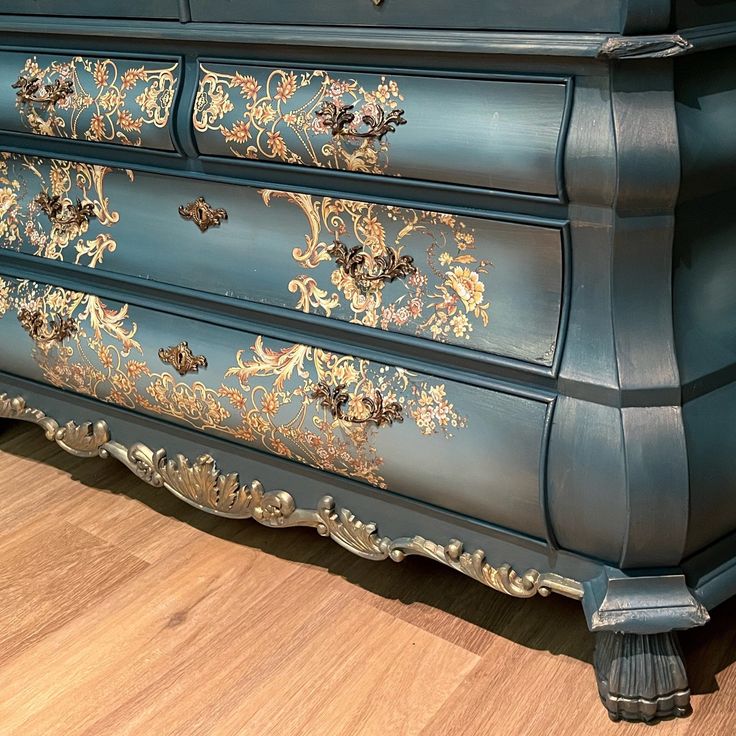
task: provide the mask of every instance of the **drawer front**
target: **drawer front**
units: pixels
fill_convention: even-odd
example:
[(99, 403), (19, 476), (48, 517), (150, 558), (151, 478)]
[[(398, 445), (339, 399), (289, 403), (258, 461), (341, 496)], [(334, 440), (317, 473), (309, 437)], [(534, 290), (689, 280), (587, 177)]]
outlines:
[(165, 150), (174, 150), (171, 134), (171, 114), (180, 78), (179, 63), (173, 60), (131, 59), (89, 56), (3, 52), (0, 56), (0, 129), (63, 138), (135, 146)]
[(66, 3), (62, 3), (57, 0), (3, 0), (0, 10), (0, 14), (40, 15), (76, 17), (170, 19), (179, 19), (178, 0), (157, 0), (153, 2), (149, 0), (128, 0), (124, 3), (118, 2), (106, 4), (96, 0), (76, 0)]
[(192, 20), (206, 22), (233, 22), (336, 25), (354, 25), (419, 28), (474, 28), (510, 30), (617, 31), (621, 27), (622, 0), (559, 0), (553, 3), (548, 0), (463, 0), (459, 2), (444, 0), (323, 0), (308, 4), (301, 0), (282, 0), (278, 2), (240, 2), (236, 0), (190, 0)]
[(205, 431), (263, 451), (538, 536), (544, 535), (539, 503), (539, 466), (549, 405), (544, 402), (476, 388), (301, 344), (283, 342), (32, 282), (0, 276), (0, 369)]
[[(557, 344), (563, 292), (563, 243), (561, 229), (425, 211), (334, 198), (114, 170), (105, 167), (4, 154), (0, 156), (0, 246), (44, 257), (319, 315), (427, 339), (464, 346), (541, 365), (552, 365)], [(201, 195), (215, 213), (223, 209), (228, 218), (202, 232), (195, 222), (182, 216), (179, 209), (196, 202)], [(49, 203), (38, 199), (42, 191), (60, 198), (60, 213), (50, 213)], [(197, 220), (199, 207), (189, 212)]]
[(202, 63), (193, 119), (198, 148), (202, 154), (253, 159), (287, 164), (393, 176), (550, 196), (558, 196), (557, 154), (567, 95), (566, 85), (560, 82), (526, 82), (365, 73)]

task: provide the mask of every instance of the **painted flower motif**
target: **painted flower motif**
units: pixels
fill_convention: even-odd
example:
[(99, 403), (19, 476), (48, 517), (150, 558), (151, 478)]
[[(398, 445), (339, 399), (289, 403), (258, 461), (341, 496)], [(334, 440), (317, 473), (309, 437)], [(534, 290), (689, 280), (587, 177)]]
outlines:
[(71, 185), (69, 167), (60, 163), (52, 163), (49, 173), (49, 178), (51, 185), (51, 191), (52, 195), (60, 196), (66, 193)]
[(465, 306), (466, 311), (472, 312), (481, 307), (484, 295), (485, 286), (480, 280), (478, 274), (466, 267), (457, 267), (446, 274), (446, 282), (451, 289), (453, 289)]
[(264, 103), (257, 106), (253, 109), (252, 116), (253, 120), (259, 125), (264, 125), (273, 121), (276, 116), (276, 112), (272, 105)]
[(128, 375), (131, 379), (135, 380), (141, 376), (150, 374), (150, 370), (145, 362), (134, 360), (130, 360), (127, 364), (126, 368)]
[(281, 102), (286, 102), (295, 94), (297, 87), (296, 76), (292, 71), (283, 75), (280, 82), (277, 86), (277, 90), (274, 96), (275, 99)]
[(377, 87), (375, 94), (376, 97), (379, 101), (384, 103), (387, 102), (391, 95), (391, 91), (389, 87), (385, 82), (385, 79), (382, 79), (382, 82)]
[(104, 138), (105, 126), (105, 118), (99, 114), (94, 114), (90, 120), (89, 134), (92, 139), (97, 140)]
[(450, 326), (455, 336), (459, 338), (462, 338), (466, 336), (468, 332), (472, 331), (472, 326), (465, 314), (457, 313), (450, 321)]
[(241, 94), (247, 99), (256, 99), (261, 88), (261, 87), (257, 80), (252, 76), (244, 76), (238, 73), (237, 72), (234, 76), (233, 84), (239, 86), (241, 89)]
[(268, 416), (273, 416), (279, 411), (280, 405), (278, 396), (273, 392), (269, 392), (263, 396), (261, 403), (261, 407)]
[(347, 82), (342, 80), (332, 80), (328, 78), (325, 81), (325, 85), (327, 89), (327, 94), (336, 100), (338, 100), (349, 91), (349, 86)]
[(268, 134), (268, 145), (274, 156), (283, 157), (286, 152), (286, 144), (283, 138), (279, 132), (274, 132), (270, 131)]
[(447, 266), (453, 263), (454, 259), (449, 253), (445, 251), (440, 254), (439, 259), (439, 263), (443, 266)]
[(9, 186), (0, 187), (0, 221), (9, 216), (9, 213), (17, 207), (17, 195), (13, 188)]
[(136, 68), (132, 68), (125, 70), (121, 76), (121, 85), (124, 90), (130, 90), (140, 81), (147, 81), (147, 73), (143, 66)]
[(455, 233), (456, 242), (459, 250), (466, 250), (470, 248), (474, 245), (475, 241), (475, 234), (467, 230), (460, 230)]
[(112, 352), (109, 347), (103, 346), (98, 350), (98, 356), (102, 365), (108, 369), (112, 367), (113, 363), (113, 359)]
[(124, 98), (119, 90), (113, 88), (112, 87), (98, 97), (97, 100), (98, 107), (107, 112), (113, 112), (120, 108), (124, 103)]
[(143, 118), (134, 119), (131, 112), (125, 108), (121, 110), (118, 110), (116, 118), (117, 122), (121, 129), (127, 132), (137, 132), (141, 130), (143, 123)]
[(250, 126), (248, 122), (244, 120), (239, 120), (234, 123), (230, 129), (225, 132), (225, 140), (239, 143), (243, 143), (250, 138)]
[(104, 61), (97, 61), (94, 67), (93, 78), (97, 87), (103, 87), (107, 85), (109, 79), (107, 63)]
[(315, 116), (311, 122), (311, 129), (314, 134), (318, 135), (322, 135), (331, 134), (330, 130), (327, 126), (322, 118)]
[(10, 296), (10, 284), (0, 277), (0, 318), (2, 318), (11, 306)]

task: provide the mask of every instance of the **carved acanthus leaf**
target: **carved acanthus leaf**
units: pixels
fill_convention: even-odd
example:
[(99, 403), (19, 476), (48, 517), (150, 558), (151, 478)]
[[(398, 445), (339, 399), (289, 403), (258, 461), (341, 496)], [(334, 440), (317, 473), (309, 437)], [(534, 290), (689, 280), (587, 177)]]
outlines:
[(318, 513), (322, 522), (317, 528), (318, 533), (323, 536), (328, 536), (343, 547), (365, 559), (380, 560), (386, 559), (389, 555), (390, 540), (380, 538), (376, 530), (376, 523), (364, 523), (358, 519), (347, 509), (336, 510), (333, 497), (327, 496), (322, 498), (318, 506)]
[(10, 397), (4, 393), (0, 395), (0, 417), (5, 418), (29, 422), (36, 424), (44, 430), (46, 438), (54, 441), (56, 432), (58, 428), (58, 423), (53, 419), (47, 416), (40, 410), (31, 408), (27, 406), (25, 401), (22, 396)]
[(86, 422), (78, 425), (71, 421), (56, 431), (55, 438), (58, 445), (68, 452), (79, 457), (91, 457), (100, 455), (105, 456), (104, 446), (110, 441), (110, 435), (108, 427), (104, 421)]

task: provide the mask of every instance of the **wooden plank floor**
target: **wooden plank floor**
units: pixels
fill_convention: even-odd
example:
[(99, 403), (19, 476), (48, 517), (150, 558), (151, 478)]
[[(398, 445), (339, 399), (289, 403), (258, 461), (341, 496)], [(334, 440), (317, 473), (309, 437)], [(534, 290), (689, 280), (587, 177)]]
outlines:
[(503, 736), (629, 734), (729, 736), (736, 731), (736, 604), (729, 602), (714, 612), (711, 626), (682, 636), (694, 693), (692, 717), (661, 723), (651, 732), (643, 724), (611, 724), (597, 698), (591, 664), (593, 642), (577, 603), (558, 597), (518, 601), (490, 591), (427, 560), (411, 559), (401, 564), (364, 562), (306, 529), (270, 530), (251, 522), (222, 520), (187, 507), (166, 492), (147, 487), (114, 461), (76, 459), (62, 452), (34, 426), (2, 423), (0, 433), (0, 736), (165, 736), (313, 736)]

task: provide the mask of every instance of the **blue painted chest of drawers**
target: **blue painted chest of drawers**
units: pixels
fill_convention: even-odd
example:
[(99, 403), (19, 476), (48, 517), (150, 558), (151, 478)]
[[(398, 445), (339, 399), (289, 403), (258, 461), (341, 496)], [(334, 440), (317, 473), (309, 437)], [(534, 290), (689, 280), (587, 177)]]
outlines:
[(600, 695), (613, 718), (644, 720), (687, 713), (690, 691), (674, 631), (704, 624), (710, 609), (736, 592), (736, 225), (731, 204), (736, 188), (736, 2), (646, 0), (541, 2), (406, 0), (238, 3), (229, 0), (61, 4), (47, 0), (5, 0), (0, 18), (0, 417), (37, 423), (58, 445), (77, 455), (115, 458), (145, 481), (209, 512), (277, 527), (306, 525), (368, 560), (428, 556), (500, 592), (520, 597), (557, 593), (579, 600), (597, 641), (596, 666)]

